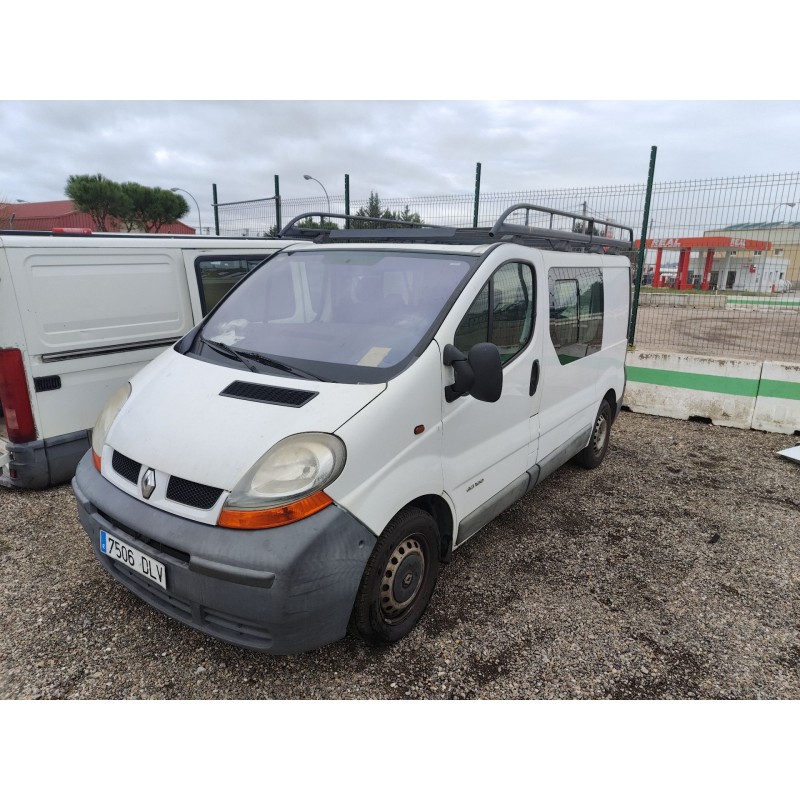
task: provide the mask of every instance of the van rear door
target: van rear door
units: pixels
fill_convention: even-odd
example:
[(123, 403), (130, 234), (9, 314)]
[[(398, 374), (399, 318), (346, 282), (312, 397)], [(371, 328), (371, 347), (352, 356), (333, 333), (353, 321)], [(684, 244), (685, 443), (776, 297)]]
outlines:
[(192, 327), (193, 317), (180, 249), (146, 247), (114, 248), (39, 247), (30, 249), (20, 248), (14, 255), (18, 262), (12, 272), (25, 335), (26, 363), (36, 388), (32, 400), (39, 439), (90, 429), (112, 391)]

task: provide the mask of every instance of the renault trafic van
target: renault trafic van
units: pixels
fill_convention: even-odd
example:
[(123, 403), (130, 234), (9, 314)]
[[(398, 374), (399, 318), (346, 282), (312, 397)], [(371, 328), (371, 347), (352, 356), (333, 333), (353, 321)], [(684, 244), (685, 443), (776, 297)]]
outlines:
[(213, 308), (230, 287), (266, 257), (288, 245), (288, 241), (192, 236), (4, 231), (0, 235), (0, 485), (38, 489), (70, 480), (81, 457), (89, 449), (89, 432), (110, 395), (144, 365), (177, 341)]
[[(349, 629), (372, 643), (394, 642), (409, 633), (425, 611), (442, 564), (475, 533), (570, 458), (591, 469), (602, 463), (622, 400), (630, 294), (631, 229), (619, 226), (620, 238), (597, 237), (592, 219), (534, 206), (510, 207), (491, 229), (457, 229), (418, 225), (402, 228), (311, 231), (313, 241), (290, 246), (249, 274), (202, 323), (119, 388), (100, 415), (73, 483), (80, 516), (101, 565), (130, 591), (171, 617), (221, 640), (282, 655), (315, 648), (343, 637)], [(296, 217), (280, 235), (301, 236)], [(387, 223), (352, 217), (351, 225)], [(528, 226), (509, 221), (524, 210)]]

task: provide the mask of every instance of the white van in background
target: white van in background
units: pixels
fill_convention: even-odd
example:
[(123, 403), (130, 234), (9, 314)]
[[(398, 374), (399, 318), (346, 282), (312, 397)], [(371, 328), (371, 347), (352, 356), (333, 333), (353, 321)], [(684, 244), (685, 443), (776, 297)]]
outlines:
[[(394, 642), (411, 631), (427, 607), (442, 563), (475, 533), (572, 457), (589, 469), (602, 463), (623, 397), (631, 280), (630, 265), (633, 230), (614, 225), (624, 237), (615, 239), (577, 232), (589, 218), (529, 205), (508, 208), (492, 229), (457, 229), (409, 223), (408, 229), (306, 230), (313, 242), (289, 246), (246, 277), (202, 323), (119, 389), (101, 414), (72, 484), (81, 520), (102, 567), (137, 596), (173, 618), (227, 642), (274, 653), (295, 653), (336, 641), (350, 629), (372, 643)], [(535, 220), (536, 228), (507, 222), (513, 213)], [(356, 218), (350, 224), (385, 226), (387, 221)], [(280, 235), (300, 238), (295, 219)]]
[(0, 235), (0, 484), (28, 488), (41, 488), (70, 480), (80, 459), (90, 446), (89, 432), (110, 395), (144, 365), (178, 340), (211, 310), (234, 284), (265, 258), (288, 245), (288, 241), (194, 236), (2, 231)]

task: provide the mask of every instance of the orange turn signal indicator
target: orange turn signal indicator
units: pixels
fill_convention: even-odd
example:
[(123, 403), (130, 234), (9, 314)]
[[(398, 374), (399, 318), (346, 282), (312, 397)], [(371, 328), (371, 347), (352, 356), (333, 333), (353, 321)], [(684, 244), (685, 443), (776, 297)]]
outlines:
[(285, 506), (267, 509), (245, 510), (223, 509), (219, 516), (217, 524), (222, 527), (247, 530), (265, 529), (283, 526), (310, 516), (320, 511), (334, 502), (325, 492), (320, 491), (308, 497)]
[(101, 472), (101, 457), (92, 449), (92, 457), (94, 465), (99, 472)]

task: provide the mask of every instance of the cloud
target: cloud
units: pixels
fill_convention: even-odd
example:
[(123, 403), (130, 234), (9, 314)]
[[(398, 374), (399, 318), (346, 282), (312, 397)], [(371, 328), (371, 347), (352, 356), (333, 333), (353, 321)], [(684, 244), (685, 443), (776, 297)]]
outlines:
[(0, 104), (0, 196), (36, 201), (62, 198), (68, 175), (99, 172), (114, 180), (164, 187), (183, 186), (207, 209), (212, 201), (212, 184), (217, 184), (220, 202), (272, 196), (277, 173), (284, 198), (321, 195), (318, 185), (302, 180), (309, 173), (322, 182), (331, 196), (343, 194), (344, 173), (350, 174), (351, 196), (356, 202), (374, 190), (386, 198), (473, 192), (476, 161), (482, 163), (482, 189), (493, 191), (644, 183), (652, 144), (659, 147), (656, 180), (673, 180), (796, 170), (795, 138), (800, 120), (800, 104), (795, 102), (477, 101), (5, 101)]

